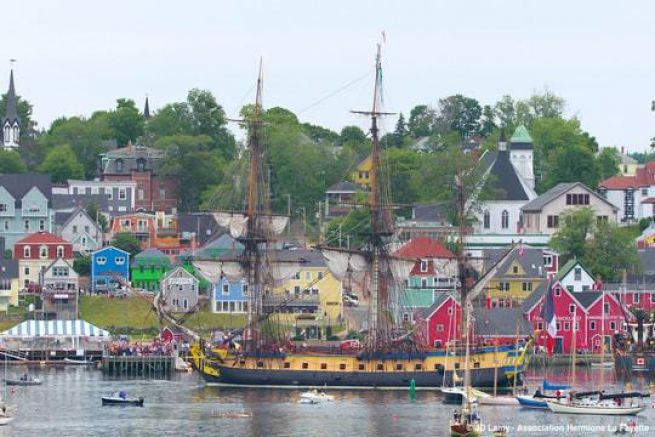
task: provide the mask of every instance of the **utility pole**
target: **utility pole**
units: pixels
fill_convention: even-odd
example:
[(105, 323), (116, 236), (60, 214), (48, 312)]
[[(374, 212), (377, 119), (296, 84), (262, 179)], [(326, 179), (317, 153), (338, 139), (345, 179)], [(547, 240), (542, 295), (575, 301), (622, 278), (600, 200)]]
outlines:
[(319, 237), (319, 243), (323, 243), (323, 237), (322, 216), (322, 203), (320, 200), (318, 203), (317, 201), (318, 207), (318, 228), (319, 234), (318, 239)]
[(338, 232), (338, 240), (339, 248), (343, 247), (342, 246), (342, 223), (339, 223)]
[(289, 218), (287, 225), (287, 238), (288, 240), (290, 235), (291, 221), (291, 195), (292, 194), (288, 193), (284, 195), (287, 197), (287, 214)]

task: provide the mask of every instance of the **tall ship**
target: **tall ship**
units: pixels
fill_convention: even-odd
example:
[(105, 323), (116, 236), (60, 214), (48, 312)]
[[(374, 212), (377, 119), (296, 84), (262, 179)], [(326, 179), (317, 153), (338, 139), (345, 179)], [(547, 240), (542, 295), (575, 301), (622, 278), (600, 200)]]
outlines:
[[(244, 121), (248, 134), (247, 154), (249, 165), (246, 203), (243, 211), (220, 211), (213, 214), (220, 225), (226, 227), (237, 242), (234, 249), (211, 259), (193, 258), (193, 265), (214, 283), (225, 277), (230, 281), (246, 279), (248, 289), (247, 321), (239, 346), (214, 350), (201, 340), (191, 348), (191, 361), (209, 383), (280, 386), (407, 387), (413, 380), (417, 387), (432, 388), (454, 385), (469, 363), (470, 383), (474, 387), (512, 386), (527, 364), (527, 345), (472, 347), (467, 356), (462, 346), (439, 349), (430, 348), (419, 338), (418, 329), (399, 329), (401, 324), (394, 309), (399, 303), (398, 291), (417, 260), (392, 255), (393, 209), (383, 175), (378, 123), (380, 118), (388, 114), (381, 111), (381, 89), (382, 69), (380, 48), (378, 44), (375, 62), (375, 85), (371, 110), (353, 112), (370, 118), (371, 152), (370, 191), (364, 206), (368, 211), (369, 229), (364, 237), (365, 243), (357, 249), (318, 246), (332, 274), (340, 279), (347, 277), (360, 285), (362, 297), (368, 302), (367, 329), (363, 331), (361, 346), (355, 349), (299, 345), (291, 341), (289, 327), (275, 321), (264, 309), (264, 299), (277, 283), (294, 275), (305, 260), (295, 256), (295, 251), (284, 250), (280, 237), (290, 217), (271, 211), (267, 174), (267, 152), (263, 136), (262, 77), (260, 65), (255, 104)], [(472, 280), (470, 267), (459, 251), (458, 260), (460, 302), (466, 302), (484, 289), (485, 283), (496, 273), (493, 268), (480, 279)], [(470, 327), (462, 326), (462, 333), (469, 341)], [(502, 264), (513, 249), (497, 264)]]

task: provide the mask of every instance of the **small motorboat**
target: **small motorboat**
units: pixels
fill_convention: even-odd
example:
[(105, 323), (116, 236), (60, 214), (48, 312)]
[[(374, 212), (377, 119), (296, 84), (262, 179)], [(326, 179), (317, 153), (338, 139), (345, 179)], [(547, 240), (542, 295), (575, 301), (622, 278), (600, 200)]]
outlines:
[(4, 380), (8, 386), (32, 386), (41, 385), (42, 381), (39, 378), (33, 377), (27, 374), (23, 374), (17, 379), (4, 378)]
[(122, 405), (143, 406), (144, 402), (144, 397), (132, 398), (128, 398), (126, 391), (120, 391), (107, 396), (102, 396), (102, 405)]
[(591, 362), (591, 367), (596, 368), (610, 369), (614, 367), (614, 362), (602, 362), (594, 363), (596, 362), (592, 363)]
[(324, 391), (320, 391), (313, 389), (315, 390), (310, 390), (301, 394), (300, 397), (299, 403), (306, 404), (318, 404), (330, 402), (334, 400), (334, 397), (325, 393)]
[(73, 359), (65, 357), (63, 360), (65, 363), (73, 365), (90, 365), (94, 364), (93, 361), (84, 359)]

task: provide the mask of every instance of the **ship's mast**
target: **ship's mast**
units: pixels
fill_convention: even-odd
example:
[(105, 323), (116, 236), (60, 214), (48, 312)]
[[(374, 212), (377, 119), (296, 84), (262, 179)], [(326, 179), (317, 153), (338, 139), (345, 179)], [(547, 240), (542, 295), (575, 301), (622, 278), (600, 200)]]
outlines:
[[(257, 316), (261, 314), (262, 308), (261, 294), (259, 288), (259, 274), (258, 269), (259, 261), (259, 244), (264, 236), (258, 228), (258, 217), (262, 203), (260, 197), (264, 190), (260, 190), (259, 182), (262, 154), (261, 136), (262, 116), (262, 89), (263, 85), (262, 70), (262, 64), (260, 60), (254, 111), (247, 120), (249, 138), (248, 143), (250, 151), (248, 188), (248, 194), (246, 210), (247, 226), (247, 235), (242, 241), (244, 245), (245, 266), (247, 270), (246, 275), (250, 289), (248, 295), (249, 302), (247, 315), (249, 332), (254, 336), (253, 323), (253, 314)], [(259, 338), (252, 338), (256, 348), (259, 342)]]
[(369, 320), (369, 337), (367, 346), (372, 350), (378, 349), (381, 340), (380, 323), (380, 317), (385, 303), (381, 296), (381, 286), (380, 275), (383, 241), (382, 237), (389, 233), (383, 222), (382, 212), (385, 205), (381, 205), (380, 170), (381, 155), (379, 137), (378, 118), (385, 115), (389, 115), (393, 113), (380, 112), (381, 88), (382, 84), (381, 47), (378, 43), (377, 48), (375, 68), (375, 82), (372, 109), (368, 111), (351, 111), (371, 117), (371, 126), (370, 131), (372, 140), (370, 181), (371, 187), (368, 202), (370, 213), (371, 232), (370, 237), (371, 277), (371, 296)]

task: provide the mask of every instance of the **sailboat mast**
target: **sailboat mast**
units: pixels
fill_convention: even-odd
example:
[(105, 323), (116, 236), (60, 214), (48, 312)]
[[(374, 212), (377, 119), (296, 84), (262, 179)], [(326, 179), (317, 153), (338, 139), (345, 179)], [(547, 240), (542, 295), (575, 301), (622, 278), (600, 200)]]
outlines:
[(371, 126), (372, 144), (370, 182), (371, 182), (370, 202), (372, 250), (372, 280), (370, 321), (369, 334), (370, 334), (371, 348), (376, 349), (378, 344), (378, 337), (380, 309), (380, 285), (379, 280), (380, 260), (379, 241), (380, 235), (378, 185), (378, 174), (380, 166), (380, 147), (378, 135), (379, 130), (377, 125), (379, 90), (381, 74), (381, 49), (378, 43), (376, 58), (376, 71), (373, 103), (371, 114)]

